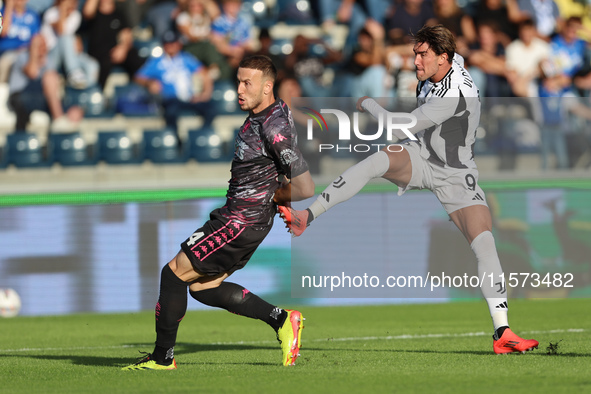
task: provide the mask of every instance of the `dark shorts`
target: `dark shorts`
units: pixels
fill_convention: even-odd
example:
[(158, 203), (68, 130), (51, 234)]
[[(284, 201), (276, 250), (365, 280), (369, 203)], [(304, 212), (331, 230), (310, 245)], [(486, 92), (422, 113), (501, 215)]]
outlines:
[(210, 214), (210, 219), (202, 227), (198, 229), (186, 240), (181, 244), (181, 248), (197, 271), (209, 276), (214, 276), (226, 272), (233, 272), (244, 267), (260, 244), (270, 231), (271, 225), (263, 229), (258, 229), (238, 223), (234, 220), (223, 217), (217, 209)]

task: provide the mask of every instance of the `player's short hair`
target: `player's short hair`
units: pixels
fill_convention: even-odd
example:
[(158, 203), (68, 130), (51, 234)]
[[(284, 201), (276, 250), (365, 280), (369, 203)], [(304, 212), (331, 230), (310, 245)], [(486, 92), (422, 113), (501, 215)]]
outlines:
[(264, 77), (270, 78), (274, 84), (277, 77), (277, 70), (271, 59), (267, 56), (263, 55), (253, 55), (245, 58), (239, 63), (239, 68), (246, 68), (258, 70), (262, 71)]
[(451, 31), (442, 25), (441, 24), (433, 26), (425, 26), (418, 31), (413, 37), (415, 44), (420, 44), (427, 43), (432, 50), (438, 56), (444, 53), (448, 54), (448, 62), (451, 64), (456, 51), (456, 46), (455, 39)]

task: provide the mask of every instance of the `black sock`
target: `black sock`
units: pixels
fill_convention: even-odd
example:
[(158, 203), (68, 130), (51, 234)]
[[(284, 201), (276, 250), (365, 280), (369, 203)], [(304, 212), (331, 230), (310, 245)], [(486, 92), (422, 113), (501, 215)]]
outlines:
[(234, 313), (244, 316), (264, 321), (277, 331), (282, 326), (288, 314), (284, 310), (270, 304), (243, 287), (237, 284), (229, 282), (222, 282), (219, 287), (198, 291), (190, 291), (191, 296), (198, 301), (209, 306), (222, 308)]
[(176, 342), (176, 338), (179, 325), (186, 312), (187, 306), (187, 288), (188, 284), (178, 278), (167, 264), (161, 271), (160, 293), (155, 312), (156, 318), (156, 331), (157, 335), (156, 344), (153, 354), (155, 360), (159, 363), (171, 363), (173, 356), (173, 349)]
[(495, 332), (495, 335), (497, 340), (501, 338), (505, 330), (509, 328), (509, 326), (502, 326), (498, 328), (497, 328)]
[(305, 209), (307, 210), (309, 215), (308, 214), (307, 222), (308, 227), (313, 220), (314, 220), (314, 216), (312, 212), (309, 208)]
[(159, 364), (164, 365), (171, 365), (174, 357), (174, 347), (163, 347), (156, 345), (153, 352), (151, 357)]

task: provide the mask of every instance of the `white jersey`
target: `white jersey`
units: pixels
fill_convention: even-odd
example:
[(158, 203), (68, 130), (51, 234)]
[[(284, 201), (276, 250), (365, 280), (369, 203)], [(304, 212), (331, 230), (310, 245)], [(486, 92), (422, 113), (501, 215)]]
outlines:
[(480, 105), (479, 92), (470, 75), (463, 66), (463, 58), (456, 54), (452, 62), (452, 67), (442, 80), (436, 83), (428, 81), (420, 82), (417, 87), (417, 98), (419, 107), (414, 112), (419, 111), (435, 124), (417, 135), (421, 146), (421, 157), (438, 166), (449, 168), (477, 168), (473, 158), (476, 133), (480, 118)]

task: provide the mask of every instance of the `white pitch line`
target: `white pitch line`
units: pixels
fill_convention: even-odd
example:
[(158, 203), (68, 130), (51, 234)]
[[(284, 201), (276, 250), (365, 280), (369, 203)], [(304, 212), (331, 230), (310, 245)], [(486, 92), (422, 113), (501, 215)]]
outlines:
[[(354, 337), (311, 339), (303, 342), (325, 342), (329, 341), (338, 342), (361, 341), (374, 340), (401, 340), (416, 339), (439, 338), (476, 337), (486, 336), (491, 334), (487, 332), (469, 332), (467, 333), (452, 333), (430, 334), (420, 334), (412, 335), (408, 334), (393, 336), (376, 336)], [(73, 347), (57, 348), (57, 347), (43, 348), (0, 349), (0, 353), (8, 353), (38, 351), (59, 351), (111, 349), (134, 348), (139, 347), (139, 345), (114, 345), (112, 346), (80, 347)], [(566, 333), (579, 333), (586, 332), (586, 329), (578, 328), (572, 328), (568, 329), (540, 330), (519, 332), (522, 334), (543, 334)], [(224, 346), (241, 345), (250, 345), (273, 344), (277, 341), (268, 341), (249, 341), (227, 342), (214, 342), (201, 345), (220, 345)]]
[[(339, 338), (319, 340), (310, 340), (314, 342), (330, 340), (335, 341), (345, 341), (368, 340), (389, 340), (412, 339), (441, 338), (468, 337), (475, 337), (491, 335), (489, 332), (473, 332), (471, 333), (459, 333), (451, 334), (453, 333), (433, 334), (422, 334), (412, 335), (408, 334), (395, 336), (386, 336), (378, 337), (378, 336)], [(583, 329), (554, 329), (556, 330), (538, 331), (529, 331), (519, 332), (522, 334), (544, 334), (553, 333), (576, 332), (576, 333), (586, 331)]]

